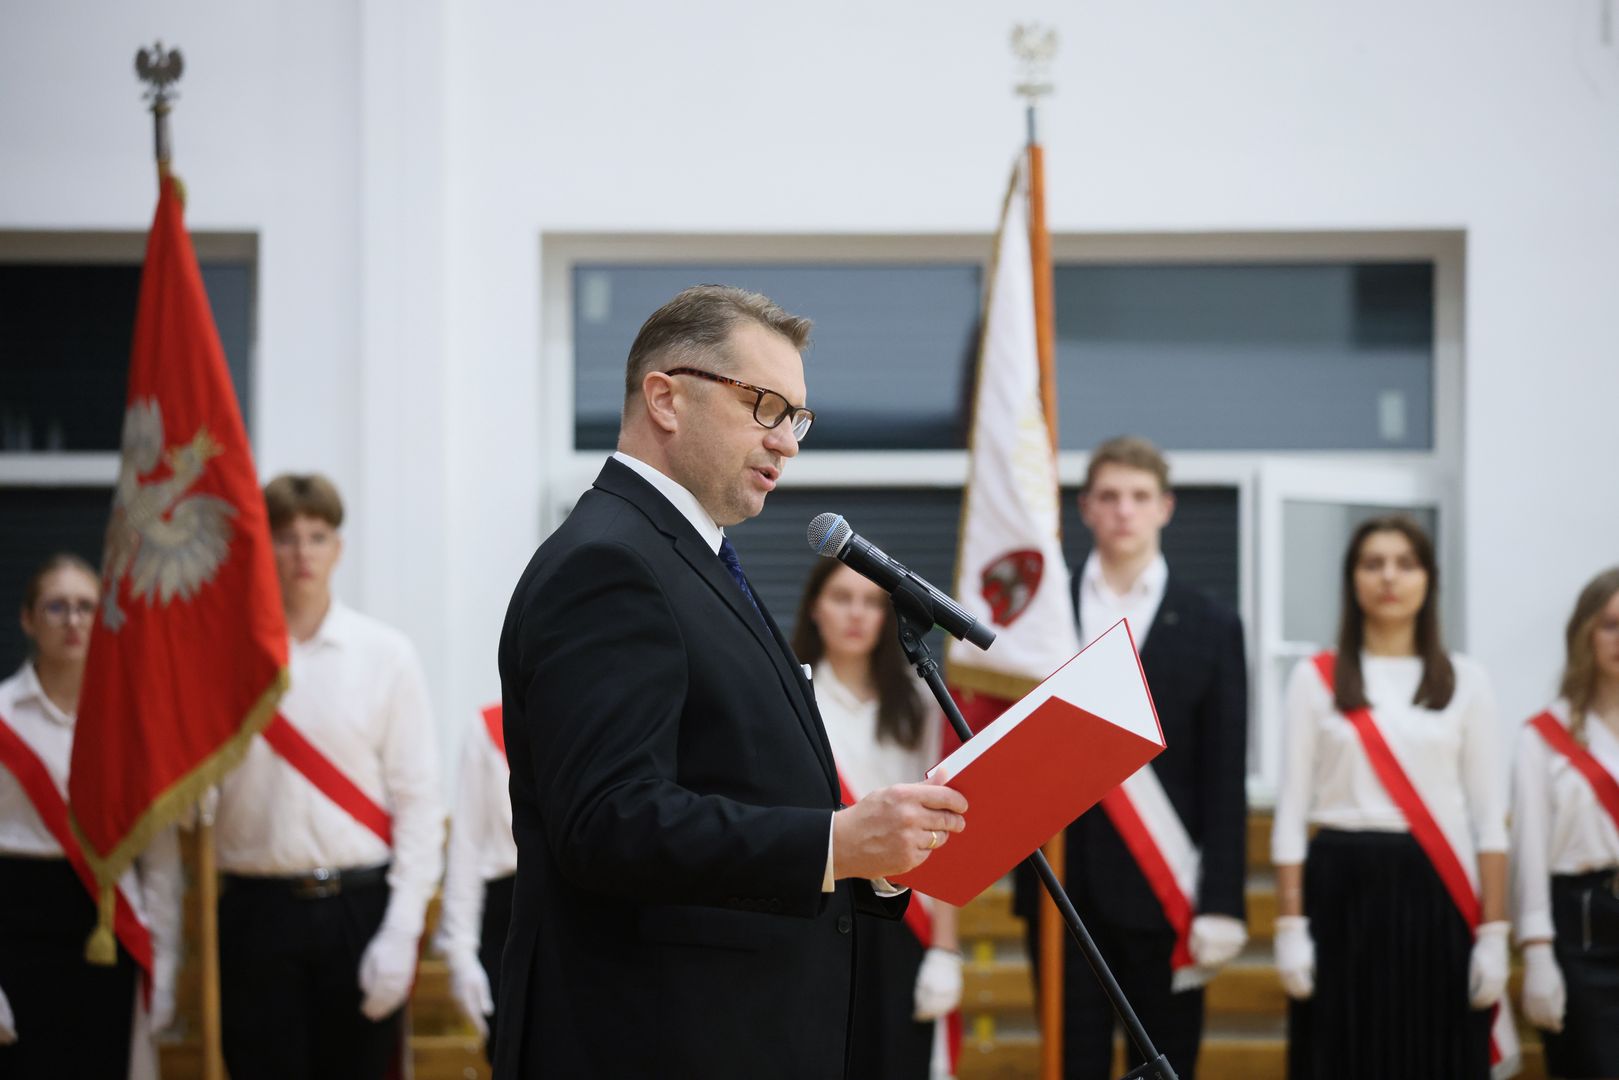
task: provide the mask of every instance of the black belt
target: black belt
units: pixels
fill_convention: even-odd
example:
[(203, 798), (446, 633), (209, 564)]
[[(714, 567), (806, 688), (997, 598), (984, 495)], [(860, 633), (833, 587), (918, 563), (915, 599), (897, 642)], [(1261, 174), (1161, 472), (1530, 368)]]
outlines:
[(337, 895), (344, 891), (378, 886), (386, 883), (389, 864), (360, 868), (316, 868), (304, 873), (285, 875), (248, 875), (229, 873), (223, 875), (224, 888), (284, 892), (303, 899), (319, 899)]

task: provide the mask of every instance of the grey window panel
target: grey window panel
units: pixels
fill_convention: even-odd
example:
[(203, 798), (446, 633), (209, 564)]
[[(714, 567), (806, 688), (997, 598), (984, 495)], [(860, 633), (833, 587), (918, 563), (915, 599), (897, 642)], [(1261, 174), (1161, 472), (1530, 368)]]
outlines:
[[(141, 267), (137, 264), (0, 263), (0, 451), (113, 451), (119, 448)], [(210, 261), (202, 264), (202, 274), (245, 423), (251, 424), (248, 368), (251, 334), (253, 267), (246, 261)]]
[(965, 447), (965, 406), (977, 343), (982, 271), (977, 265), (895, 264), (783, 265), (692, 264), (643, 266), (584, 263), (573, 268), (573, 327), (575, 378), (575, 447), (604, 450), (615, 445), (622, 402), (625, 359), (644, 319), (683, 288), (700, 283), (731, 284), (766, 294), (792, 313), (810, 317), (815, 324), (805, 365), (811, 405), (818, 415), (809, 441), (817, 449), (948, 449)]
[(1061, 445), (1078, 449), (1125, 432), (1146, 436), (1168, 450), (1415, 450), (1433, 446), (1433, 267), (1421, 262), (1344, 264), (1070, 265), (1055, 269)]

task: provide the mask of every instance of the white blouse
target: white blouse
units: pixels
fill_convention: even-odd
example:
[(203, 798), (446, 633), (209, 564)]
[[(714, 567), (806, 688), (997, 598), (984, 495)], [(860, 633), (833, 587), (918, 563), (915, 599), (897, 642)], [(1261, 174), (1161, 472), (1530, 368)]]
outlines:
[(441, 949), (475, 955), (480, 946), (486, 882), (515, 873), (518, 854), (512, 831), (512, 811), (509, 792), (510, 770), (505, 756), (492, 741), (480, 715), (464, 737), (458, 786), (451, 818), (438, 936)]
[[(1514, 925), (1519, 940), (1553, 938), (1549, 877), (1554, 874), (1576, 874), (1619, 866), (1619, 829), (1599, 802), (1589, 782), (1564, 755), (1547, 744), (1543, 736), (1526, 724), (1518, 736), (1513, 778), (1514, 794), (1512, 832)], [(1610, 773), (1619, 779), (1619, 740), (1599, 719), (1588, 715), (1585, 727), (1589, 752)], [(1570, 711), (1566, 701), (1558, 700), (1549, 709), (1566, 728)]]
[[(1361, 661), (1366, 695), (1383, 736), (1445, 834), (1454, 842), (1471, 841), (1471, 850), (1458, 851), (1465, 861), (1473, 853), (1506, 851), (1506, 781), (1499, 764), (1495, 698), (1484, 668), (1464, 656), (1452, 654), (1456, 675), (1456, 689), (1447, 707), (1436, 711), (1411, 703), (1422, 676), (1421, 658), (1363, 655)], [(1333, 707), (1332, 697), (1311, 660), (1296, 665), (1286, 691), (1281, 778), (1273, 824), (1272, 859), (1280, 865), (1304, 862), (1309, 823), (1342, 830), (1408, 832), (1408, 823), (1375, 774), (1352, 724)]]
[[(908, 749), (876, 737), (878, 701), (864, 701), (838, 680), (830, 664), (823, 662), (815, 666), (813, 678), (816, 699), (840, 776), (848, 784), (856, 798), (892, 784), (922, 782), (927, 771), (940, 760), (941, 718), (936, 707), (928, 707), (924, 713), (923, 734), (916, 749)], [(929, 692), (921, 680), (914, 680), (915, 690), (924, 701), (932, 701)]]

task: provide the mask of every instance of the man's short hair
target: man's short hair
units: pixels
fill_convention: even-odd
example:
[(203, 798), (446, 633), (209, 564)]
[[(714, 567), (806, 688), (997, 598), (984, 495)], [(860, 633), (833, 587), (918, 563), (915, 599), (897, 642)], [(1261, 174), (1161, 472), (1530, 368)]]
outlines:
[(1101, 467), (1111, 464), (1132, 468), (1152, 473), (1157, 479), (1161, 492), (1170, 491), (1168, 463), (1159, 449), (1149, 440), (1133, 436), (1119, 436), (1106, 440), (1094, 449), (1089, 460), (1084, 489), (1089, 492)]
[(730, 368), (735, 362), (724, 347), (734, 328), (751, 321), (782, 336), (801, 352), (808, 344), (812, 323), (808, 318), (792, 315), (764, 295), (731, 286), (699, 285), (684, 289), (646, 319), (628, 353), (625, 380), (625, 407), (639, 394), (645, 375), (654, 370), (702, 364), (709, 368)]
[(322, 474), (279, 474), (263, 488), (271, 531), (277, 530), (288, 524), (297, 516), (306, 516), (324, 521), (335, 529), (342, 525), (344, 514), (343, 504), (335, 485)]

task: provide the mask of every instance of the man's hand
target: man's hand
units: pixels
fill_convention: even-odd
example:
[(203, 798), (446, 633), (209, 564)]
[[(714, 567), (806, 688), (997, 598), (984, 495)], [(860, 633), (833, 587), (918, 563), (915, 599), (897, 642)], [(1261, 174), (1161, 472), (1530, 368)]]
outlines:
[(947, 777), (941, 772), (934, 779), (918, 784), (899, 784), (869, 793), (833, 816), (833, 864), (835, 877), (871, 879), (899, 875), (919, 865), (954, 834), (964, 830), (967, 802), (962, 794), (943, 785)]

